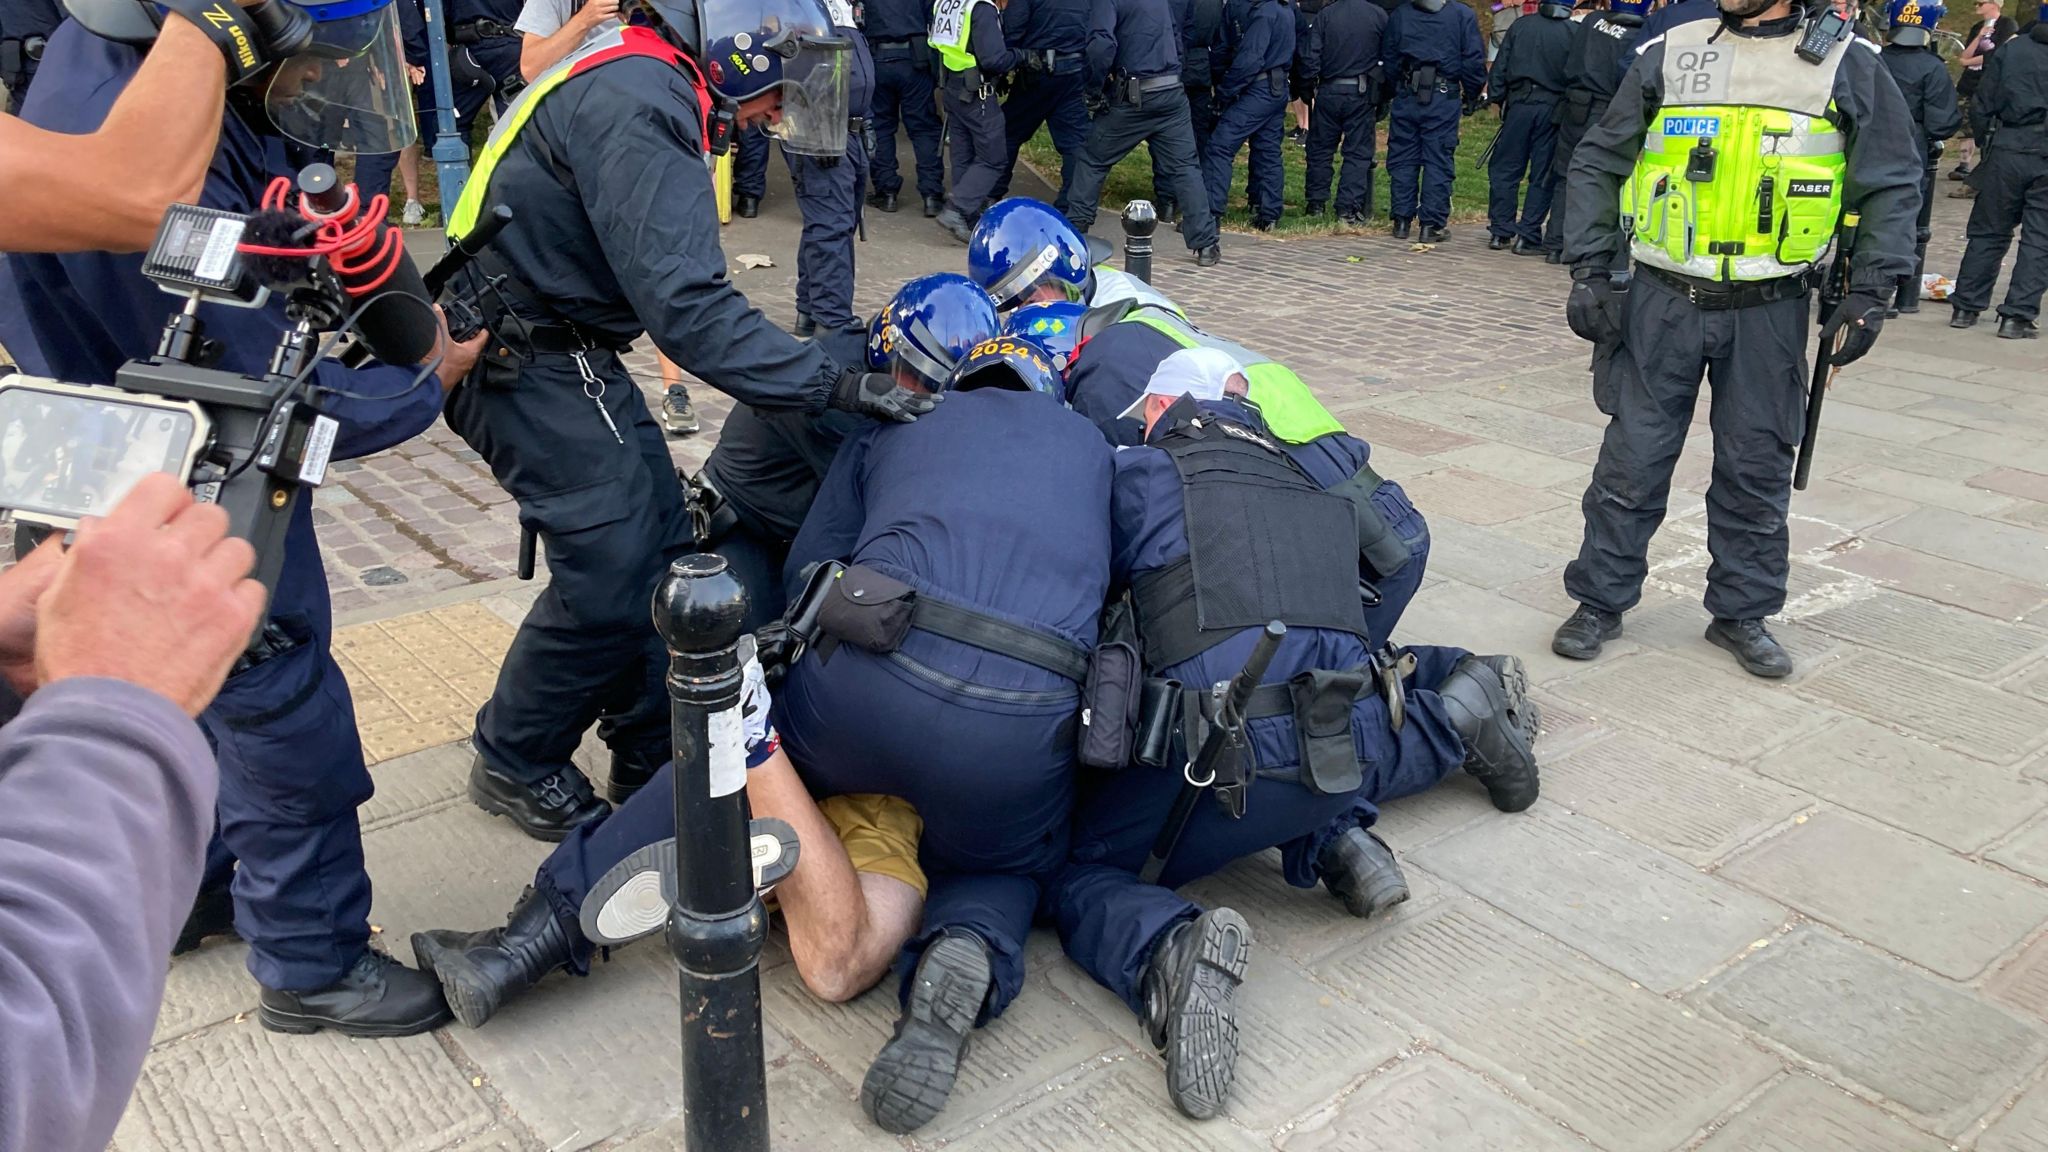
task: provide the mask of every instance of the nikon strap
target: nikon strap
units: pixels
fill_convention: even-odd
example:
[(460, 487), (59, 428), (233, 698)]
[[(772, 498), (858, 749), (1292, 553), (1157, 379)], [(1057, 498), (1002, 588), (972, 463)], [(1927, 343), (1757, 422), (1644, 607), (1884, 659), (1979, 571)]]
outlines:
[(164, 7), (181, 16), (206, 35), (221, 51), (227, 64), (227, 84), (232, 87), (261, 71), (273, 62), (273, 47), (239, 6), (231, 0), (159, 0)]

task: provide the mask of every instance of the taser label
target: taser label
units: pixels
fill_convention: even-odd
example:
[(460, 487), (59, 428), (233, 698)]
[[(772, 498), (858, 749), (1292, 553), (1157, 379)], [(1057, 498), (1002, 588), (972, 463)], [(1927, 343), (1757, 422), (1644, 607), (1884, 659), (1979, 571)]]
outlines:
[(745, 725), (742, 710), (738, 705), (707, 715), (707, 735), (709, 766), (709, 794), (714, 798), (731, 795), (744, 789), (747, 779)]

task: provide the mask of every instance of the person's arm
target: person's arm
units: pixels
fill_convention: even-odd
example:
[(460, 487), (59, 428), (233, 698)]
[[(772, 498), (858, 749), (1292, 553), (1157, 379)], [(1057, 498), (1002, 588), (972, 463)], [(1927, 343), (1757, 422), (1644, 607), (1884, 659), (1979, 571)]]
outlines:
[(12, 116), (0, 115), (0, 250), (27, 252), (142, 251), (153, 241), (167, 206), (197, 200), (219, 134), (224, 106), (226, 70), (220, 47), (181, 17), (167, 19), (155, 45), (98, 130), (84, 136), (49, 132)]
[(1962, 117), (1954, 83), (1946, 68), (1938, 65), (1937, 59), (1937, 66), (1926, 70), (1926, 78), (1923, 84), (1922, 103), (1925, 113), (1924, 124), (1928, 138), (1935, 141), (1948, 140), (1962, 128)]
[(520, 67), (521, 76), (530, 83), (573, 51), (603, 22), (617, 18), (621, 0), (585, 0), (583, 6), (565, 19), (559, 18), (568, 5), (568, 0), (529, 0), (514, 27), (523, 34)]
[(1013, 49), (1005, 42), (1003, 25), (999, 12), (993, 4), (987, 4), (988, 12), (976, 14), (977, 18), (970, 25), (970, 50), (986, 81), (990, 81), (1014, 69), (1021, 60), (1021, 52)]
[[(1461, 15), (1460, 20), (1462, 42), (1461, 49), (1463, 69), (1463, 94), (1468, 103), (1479, 99), (1487, 84), (1485, 48), (1476, 20), (1470, 9), (1460, 6)], [(1508, 30), (1512, 36), (1513, 25)]]
[(1607, 268), (1622, 250), (1627, 240), (1619, 228), (1619, 190), (1640, 154), (1647, 125), (1661, 101), (1661, 80), (1664, 45), (1661, 39), (1647, 44), (1627, 72), (1601, 120), (1589, 125), (1569, 164), (1564, 241), (1566, 263), (1574, 265), (1590, 262)]
[(1229, 66), (1217, 91), (1219, 103), (1233, 102), (1248, 90), (1254, 76), (1264, 70), (1263, 63), (1269, 51), (1272, 38), (1270, 21), (1265, 19), (1252, 19), (1247, 21), (1240, 35), (1236, 38)]
[(1850, 276), (1851, 288), (1885, 289), (1913, 271), (1920, 178), (1926, 164), (1903, 98), (1868, 42), (1851, 43), (1836, 77), (1834, 98), (1847, 123), (1847, 150), (1843, 203), (1845, 211), (1857, 211), (1862, 218)]
[(1089, 86), (1093, 90), (1099, 90), (1106, 84), (1117, 52), (1116, 29), (1116, 11), (1112, 0), (1092, 0), (1089, 31), (1084, 52)]
[(1308, 23), (1305, 36), (1301, 37), (1300, 70), (1302, 83), (1310, 93), (1314, 92), (1320, 81), (1323, 49), (1322, 20), (1315, 20)]
[(1517, 35), (1517, 28), (1523, 26), (1522, 20), (1510, 25), (1502, 40), (1488, 73), (1487, 90), (1487, 102), (1499, 106), (1504, 106), (1508, 87), (1516, 77), (1516, 60), (1520, 39)]

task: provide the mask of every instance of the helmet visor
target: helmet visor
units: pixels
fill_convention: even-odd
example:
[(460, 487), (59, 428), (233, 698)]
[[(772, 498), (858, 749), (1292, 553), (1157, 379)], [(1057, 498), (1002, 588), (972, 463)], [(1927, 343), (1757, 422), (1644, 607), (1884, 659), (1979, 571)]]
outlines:
[(308, 6), (316, 18), (313, 42), (306, 50), (278, 65), (265, 93), (265, 109), (280, 133), (302, 145), (364, 155), (399, 151), (416, 141), (416, 127), (396, 8), (390, 0), (344, 0), (340, 3)]
[(784, 41), (763, 46), (783, 54), (780, 118), (766, 130), (779, 139), (785, 152), (816, 156), (841, 156), (846, 152), (850, 116), (849, 79), (850, 41), (842, 37), (793, 32)]

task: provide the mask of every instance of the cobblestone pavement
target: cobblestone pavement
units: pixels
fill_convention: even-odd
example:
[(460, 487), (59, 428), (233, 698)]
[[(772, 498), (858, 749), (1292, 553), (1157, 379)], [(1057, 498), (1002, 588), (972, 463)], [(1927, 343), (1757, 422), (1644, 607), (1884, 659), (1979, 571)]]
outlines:
[[(1945, 329), (1945, 308), (1895, 322), (1830, 400), (1813, 487), (1794, 498), (1792, 600), (1778, 629), (1801, 662), (1788, 684), (1754, 682), (1701, 639), (1707, 429), (1695, 426), (1644, 603), (1604, 661), (1571, 665), (1547, 653), (1602, 421), (1587, 396), (1584, 350), (1561, 325), (1562, 271), (1484, 248), (1464, 229), (1444, 248), (1416, 253), (1381, 236), (1282, 243), (1230, 237), (1221, 271), (1199, 273), (1167, 251), (1159, 280), (1208, 326), (1288, 356), (1428, 512), (1436, 540), (1430, 581), (1407, 617), (1405, 638), (1511, 651), (1526, 658), (1546, 712), (1544, 800), (1524, 816), (1500, 816), (1465, 779), (1388, 808), (1382, 828), (1404, 856), (1416, 897), (1385, 922), (1361, 927), (1323, 893), (1285, 888), (1271, 859), (1253, 859), (1193, 887), (1197, 898), (1240, 908), (1257, 931), (1239, 1081), (1228, 1118), (1196, 1125), (1174, 1115), (1130, 1014), (1038, 939), (1028, 991), (976, 1044), (950, 1109), (915, 1141), (883, 1137), (862, 1120), (853, 1095), (895, 1012), (891, 990), (836, 1009), (809, 1001), (776, 947), (765, 978), (773, 1122), (781, 1149), (1098, 1149), (1707, 1152), (2023, 1152), (2048, 1148), (2048, 584), (2048, 372), (2038, 348)], [(487, 1027), (394, 1042), (276, 1037), (256, 1026), (240, 945), (215, 945), (175, 963), (155, 1052), (115, 1147), (125, 1150), (353, 1149), (408, 1152), (675, 1147), (678, 1143), (677, 995), (663, 947), (626, 948), (585, 982), (556, 977)], [(442, 432), (343, 472), (319, 500), (343, 628), (339, 637), (379, 788), (363, 815), (380, 932), (400, 957), (412, 930), (495, 923), (545, 851), (463, 799), (464, 733), (533, 587), (508, 580), (514, 540), (507, 504), (459, 442)], [(912, 214), (871, 218), (864, 305), (903, 273), (958, 263), (931, 225)], [(760, 220), (731, 228), (727, 253), (769, 252), (780, 266), (736, 277), (774, 317), (788, 319), (794, 210), (784, 190)], [(1935, 267), (1954, 267), (1963, 206), (1941, 201)], [(679, 460), (702, 456), (709, 433), (677, 445)], [(697, 393), (708, 418), (725, 406), (708, 388)]]

